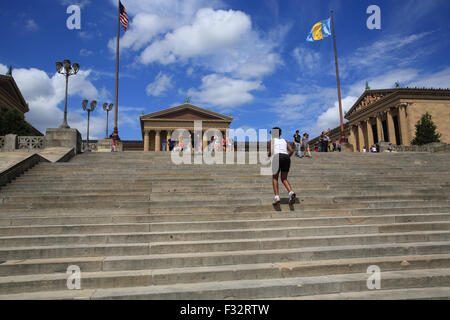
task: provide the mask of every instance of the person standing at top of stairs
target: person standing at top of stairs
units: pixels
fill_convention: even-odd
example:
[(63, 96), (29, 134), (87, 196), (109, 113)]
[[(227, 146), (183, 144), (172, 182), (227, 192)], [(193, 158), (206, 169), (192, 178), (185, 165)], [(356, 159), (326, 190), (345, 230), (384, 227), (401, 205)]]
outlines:
[(281, 180), (284, 185), (289, 193), (289, 205), (291, 205), (295, 202), (296, 196), (295, 192), (293, 191), (289, 182), (287, 179), (290, 168), (291, 161), (290, 158), (293, 155), (294, 151), (292, 147), (285, 139), (280, 139), (282, 131), (279, 127), (275, 127), (270, 132), (272, 136), (270, 150), (268, 154), (269, 158), (273, 154), (274, 156), (272, 162), (272, 182), (275, 195), (273, 204), (278, 205), (281, 201), (279, 194), (278, 179), (281, 171)]

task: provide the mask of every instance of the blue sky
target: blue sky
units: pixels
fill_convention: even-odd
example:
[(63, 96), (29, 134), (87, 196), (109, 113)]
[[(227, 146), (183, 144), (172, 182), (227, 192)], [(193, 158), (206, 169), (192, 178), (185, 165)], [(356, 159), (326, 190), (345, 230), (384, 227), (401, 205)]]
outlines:
[[(415, 0), (314, 0), (123, 0), (130, 19), (129, 30), (125, 33), (121, 29), (121, 69), (119, 103), (119, 132), (122, 139), (133, 140), (141, 138), (138, 116), (183, 103), (186, 96), (190, 96), (192, 104), (235, 117), (231, 128), (270, 128), (277, 125), (290, 135), (295, 129), (315, 135), (329, 127), (333, 128), (339, 124), (333, 47), (331, 37), (312, 43), (305, 40), (314, 23), (329, 17), (330, 9), (334, 10), (344, 109), (349, 109), (363, 92), (367, 79), (372, 89), (391, 88), (397, 80), (403, 86), (450, 87), (450, 24), (448, 20), (450, 2), (446, 0), (421, 1)], [(97, 99), (99, 103), (114, 102), (115, 48), (117, 4), (116, 0), (17, 0), (1, 2), (0, 37), (2, 44), (0, 55), (0, 73), (5, 73), (9, 64), (13, 65), (13, 75), (31, 108), (26, 118), (41, 131), (61, 125), (64, 102), (64, 77), (55, 73), (55, 62), (67, 59), (80, 63), (82, 72), (70, 79), (69, 125), (80, 130), (84, 138), (86, 133), (86, 114), (81, 111), (82, 99)], [(77, 3), (81, 8), (81, 30), (67, 30), (67, 6)], [(98, 107), (91, 119), (91, 133), (98, 138), (104, 137), (106, 114)], [(381, 30), (369, 30), (366, 26), (368, 5), (378, 5), (381, 9)]]

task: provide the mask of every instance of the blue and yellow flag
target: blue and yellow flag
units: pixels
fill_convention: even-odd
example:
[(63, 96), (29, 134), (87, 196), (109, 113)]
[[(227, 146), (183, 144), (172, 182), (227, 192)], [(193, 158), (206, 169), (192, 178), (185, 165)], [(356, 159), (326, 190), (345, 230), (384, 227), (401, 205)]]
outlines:
[(329, 19), (324, 20), (315, 24), (307, 38), (307, 41), (311, 41), (312, 42), (316, 40), (322, 40), (322, 39), (331, 35), (330, 21), (330, 17)]

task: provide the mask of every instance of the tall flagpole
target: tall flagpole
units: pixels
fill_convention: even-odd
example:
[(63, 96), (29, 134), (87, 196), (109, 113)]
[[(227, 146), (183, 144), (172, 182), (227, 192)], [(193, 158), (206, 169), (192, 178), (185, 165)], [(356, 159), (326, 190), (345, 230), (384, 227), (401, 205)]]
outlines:
[(336, 70), (337, 82), (337, 86), (339, 105), (340, 118), (341, 132), (341, 136), (340, 143), (343, 144), (347, 143), (347, 140), (345, 136), (343, 119), (342, 104), (341, 98), (340, 79), (339, 74), (338, 61), (336, 45), (335, 30), (334, 23), (333, 10), (331, 10), (332, 31), (333, 36), (334, 48), (335, 60)]
[(120, 0), (118, 0), (118, 22), (117, 37), (116, 58), (116, 74), (115, 95), (115, 113), (114, 128), (113, 139), (116, 140), (120, 140), (118, 133), (118, 97), (119, 75), (119, 52), (120, 30)]

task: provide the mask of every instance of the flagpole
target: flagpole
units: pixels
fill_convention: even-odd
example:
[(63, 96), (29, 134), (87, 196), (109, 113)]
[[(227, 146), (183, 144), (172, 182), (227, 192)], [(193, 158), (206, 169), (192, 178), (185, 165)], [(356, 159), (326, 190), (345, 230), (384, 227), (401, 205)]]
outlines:
[(342, 144), (347, 143), (347, 139), (345, 137), (343, 118), (342, 105), (341, 97), (340, 80), (339, 74), (338, 61), (336, 45), (335, 30), (334, 23), (333, 10), (331, 10), (332, 31), (333, 36), (334, 48), (335, 60), (336, 70), (337, 82), (337, 86), (339, 105), (340, 118), (341, 132), (341, 136), (340, 143)]
[(114, 128), (113, 139), (116, 140), (120, 140), (118, 133), (118, 97), (119, 75), (119, 53), (120, 31), (120, 0), (118, 0), (118, 20), (117, 37), (116, 58), (116, 73), (115, 94), (115, 113)]

